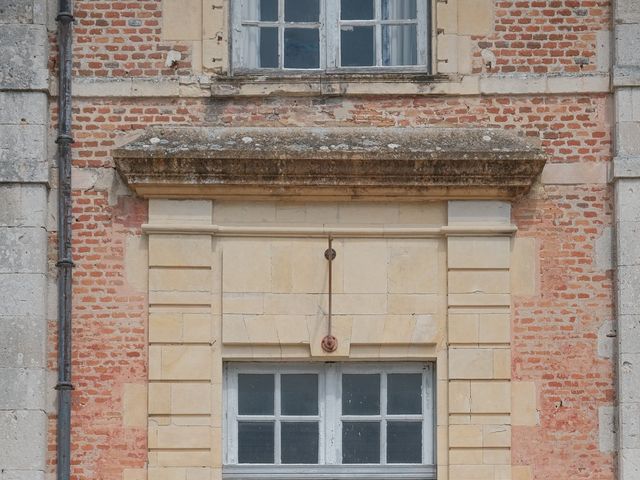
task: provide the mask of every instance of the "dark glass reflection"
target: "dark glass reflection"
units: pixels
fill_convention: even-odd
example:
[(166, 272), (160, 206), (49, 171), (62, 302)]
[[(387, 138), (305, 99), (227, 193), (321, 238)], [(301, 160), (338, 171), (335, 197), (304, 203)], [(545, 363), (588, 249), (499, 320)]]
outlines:
[(318, 464), (319, 440), (319, 427), (317, 422), (285, 422), (281, 424), (281, 460), (283, 464)]
[(375, 66), (375, 30), (373, 26), (362, 26), (358, 27), (344, 26), (341, 29), (341, 66)]
[(340, 16), (342, 20), (367, 20), (375, 18), (374, 0), (341, 0), (341, 12)]
[(422, 463), (422, 424), (419, 422), (390, 422), (387, 423), (387, 463)]
[(238, 374), (238, 413), (241, 415), (274, 415), (274, 374)]
[(342, 463), (347, 464), (376, 464), (380, 463), (380, 422), (343, 422), (342, 437)]
[(380, 413), (380, 374), (343, 374), (342, 379), (342, 415), (375, 415)]
[(422, 374), (389, 374), (387, 378), (387, 414), (422, 414)]
[(319, 0), (285, 0), (285, 22), (319, 22)]
[(262, 27), (260, 30), (260, 40), (259, 44), (260, 50), (260, 68), (278, 68), (278, 29), (273, 27)]
[(302, 69), (319, 68), (319, 30), (315, 28), (286, 28), (284, 34), (284, 68), (298, 68)]
[(281, 377), (281, 415), (318, 415), (318, 374), (283, 374)]
[(274, 422), (238, 422), (238, 462), (251, 464), (260, 463), (266, 463), (270, 464), (274, 463)]

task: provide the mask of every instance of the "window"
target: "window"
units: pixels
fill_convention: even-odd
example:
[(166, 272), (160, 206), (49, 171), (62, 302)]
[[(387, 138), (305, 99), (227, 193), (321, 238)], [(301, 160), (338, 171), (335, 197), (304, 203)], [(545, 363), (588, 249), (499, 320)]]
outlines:
[(233, 0), (232, 20), (233, 24), (233, 65), (235, 71), (263, 71), (312, 70), (327, 71), (374, 68), (379, 69), (428, 70), (429, 61), (428, 48), (428, 0)]
[(237, 364), (226, 365), (225, 384), (225, 478), (387, 478), (395, 477), (421, 479), (435, 478), (433, 439), (433, 365), (423, 363), (377, 364), (332, 363), (322, 364)]

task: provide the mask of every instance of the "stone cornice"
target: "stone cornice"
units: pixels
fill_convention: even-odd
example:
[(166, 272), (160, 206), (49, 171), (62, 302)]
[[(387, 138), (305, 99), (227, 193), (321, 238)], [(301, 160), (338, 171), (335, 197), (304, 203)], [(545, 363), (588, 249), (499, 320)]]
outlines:
[(496, 129), (464, 128), (303, 128), (232, 128), (178, 127), (174, 128), (152, 128), (136, 139), (113, 152), (118, 170), (129, 187), (142, 197), (179, 197), (272, 196), (338, 198), (489, 198), (512, 199), (526, 193), (544, 165), (546, 156), (540, 148), (515, 135)]

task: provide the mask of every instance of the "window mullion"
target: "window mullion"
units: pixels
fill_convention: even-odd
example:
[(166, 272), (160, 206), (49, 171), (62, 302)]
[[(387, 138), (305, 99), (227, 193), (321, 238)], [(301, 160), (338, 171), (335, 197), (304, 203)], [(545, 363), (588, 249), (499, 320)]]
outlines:
[(375, 0), (375, 16), (376, 20), (375, 29), (375, 46), (376, 62), (376, 66), (382, 66), (382, 52), (383, 48), (382, 41), (382, 31), (381, 22), (382, 18), (381, 5), (381, 0)]
[(325, 386), (326, 390), (325, 399), (325, 423), (326, 427), (325, 434), (325, 460), (326, 464), (336, 464), (341, 463), (339, 459), (339, 433), (340, 415), (338, 409), (339, 374), (336, 370), (336, 366), (328, 363), (325, 367)]
[(387, 372), (381, 372), (381, 390), (380, 397), (381, 421), (380, 436), (381, 434), (380, 443), (380, 461), (381, 465), (386, 465), (387, 461), (386, 449), (387, 437), (387, 419), (386, 421), (387, 413)]
[(275, 377), (274, 406), (274, 415), (275, 419), (274, 432), (275, 437), (274, 440), (274, 446), (275, 450), (274, 455), (274, 463), (279, 465), (281, 462), (281, 386), (280, 388), (281, 380), (281, 373), (276, 373)]
[(285, 0), (278, 0), (278, 57), (279, 55), (278, 64), (280, 69), (284, 69), (284, 20), (284, 4)]

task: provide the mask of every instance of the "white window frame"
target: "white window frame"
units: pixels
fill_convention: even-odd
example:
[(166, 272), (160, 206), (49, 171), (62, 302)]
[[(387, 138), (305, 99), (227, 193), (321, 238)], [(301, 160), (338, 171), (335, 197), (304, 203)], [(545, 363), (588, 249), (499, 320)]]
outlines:
[[(433, 363), (413, 362), (379, 363), (231, 363), (225, 364), (224, 386), (223, 479), (303, 479), (307, 480), (322, 479), (365, 479), (386, 478), (414, 480), (426, 480), (435, 479), (435, 447), (434, 370)], [(319, 421), (319, 465), (268, 464), (238, 464), (237, 457), (238, 420), (275, 420), (275, 462), (279, 462), (280, 444), (280, 418), (278, 414), (280, 402), (279, 375), (291, 373), (313, 373), (319, 375), (319, 409), (317, 417), (310, 416), (300, 417), (287, 416), (288, 420)], [(341, 464), (342, 420), (381, 421), (380, 464)], [(381, 373), (381, 415), (343, 416), (341, 410), (341, 377), (343, 373), (352, 374)], [(386, 464), (386, 428), (387, 418), (394, 420), (422, 420), (423, 438), (422, 464)], [(252, 374), (256, 373), (275, 373), (274, 415), (262, 416), (239, 416), (237, 411), (238, 399), (238, 374)], [(423, 373), (422, 389), (422, 415), (386, 415), (386, 381), (388, 373)]]
[[(284, 0), (278, 0), (279, 16), (276, 22), (242, 21), (240, 0), (230, 0), (231, 8), (230, 20), (231, 42), (231, 70), (233, 74), (246, 74), (255, 73), (279, 75), (285, 74), (344, 73), (420, 72), (431, 73), (431, 22), (432, 0), (416, 0), (417, 12), (417, 65), (389, 66), (382, 65), (382, 24), (404, 24), (413, 22), (406, 20), (381, 20), (381, 0), (374, 0), (376, 16), (374, 20), (340, 20), (340, 0), (320, 0), (319, 45), (319, 69), (291, 69), (283, 67), (284, 25), (295, 26), (298, 22), (284, 23)], [(278, 42), (279, 68), (248, 68), (243, 63), (242, 54), (243, 50), (241, 28), (250, 25), (279, 27)], [(340, 66), (340, 36), (341, 26), (375, 26), (376, 44), (376, 66)], [(305, 25), (308, 27), (319, 23)]]

